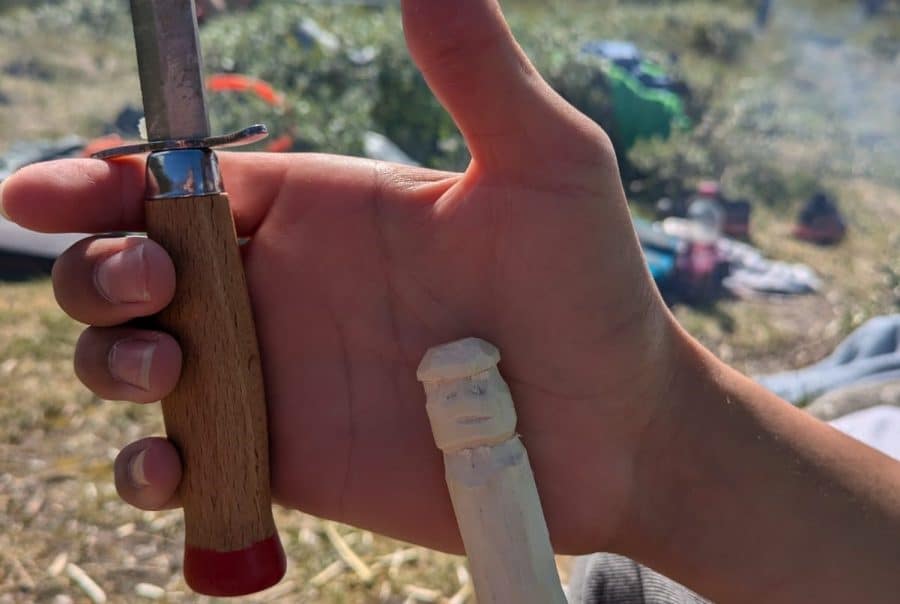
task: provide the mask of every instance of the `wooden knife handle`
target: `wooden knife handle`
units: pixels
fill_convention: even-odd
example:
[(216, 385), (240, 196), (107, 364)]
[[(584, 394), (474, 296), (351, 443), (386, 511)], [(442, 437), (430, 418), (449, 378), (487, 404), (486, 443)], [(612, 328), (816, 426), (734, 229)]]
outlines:
[(179, 488), (185, 516), (185, 579), (194, 590), (210, 595), (231, 596), (253, 593), (279, 582), (285, 571), (285, 558), (272, 515), (270, 485), (267, 410), (258, 345), (239, 247), (227, 196), (219, 194), (200, 197), (154, 200), (145, 202), (148, 236), (168, 250), (175, 264), (177, 283), (174, 302), (157, 316), (160, 327), (176, 337), (183, 351), (183, 371), (175, 391), (162, 402), (167, 434), (181, 454), (184, 472)]

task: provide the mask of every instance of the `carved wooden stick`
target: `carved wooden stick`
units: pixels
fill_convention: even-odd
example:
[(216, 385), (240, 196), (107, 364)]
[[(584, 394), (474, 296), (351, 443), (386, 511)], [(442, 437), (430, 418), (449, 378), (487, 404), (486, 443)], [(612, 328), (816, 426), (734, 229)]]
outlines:
[(428, 350), (416, 373), (426, 392), (427, 408), (437, 446), (444, 452), (446, 479), (457, 520), (469, 560), (478, 601), (482, 604), (566, 604), (555, 564), (554, 556), (533, 475), (525, 449), (515, 432), (516, 415), (509, 389), (497, 369), (500, 356), (496, 347), (482, 340), (470, 338)]

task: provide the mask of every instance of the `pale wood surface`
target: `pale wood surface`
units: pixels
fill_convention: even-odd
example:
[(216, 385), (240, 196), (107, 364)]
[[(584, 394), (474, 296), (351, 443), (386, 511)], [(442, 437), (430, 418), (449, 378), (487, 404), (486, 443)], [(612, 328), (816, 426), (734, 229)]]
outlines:
[(429, 350), (417, 373), (425, 388), (428, 412), (437, 445), (444, 453), (446, 481), (469, 561), (477, 598), (481, 604), (565, 604), (566, 600), (555, 565), (554, 555), (534, 478), (524, 446), (515, 434), (516, 415), (509, 389), (496, 367), (500, 355), (493, 346), (481, 340), (471, 338)]
[(179, 490), (185, 511), (186, 545), (220, 551), (240, 550), (272, 536), (276, 531), (271, 511), (266, 404), (258, 346), (234, 224), (226, 195), (146, 202), (148, 236), (165, 247), (174, 260), (178, 280), (175, 301), (158, 316), (160, 326), (179, 340), (185, 358), (177, 390), (162, 402), (167, 433), (181, 453), (185, 471)]

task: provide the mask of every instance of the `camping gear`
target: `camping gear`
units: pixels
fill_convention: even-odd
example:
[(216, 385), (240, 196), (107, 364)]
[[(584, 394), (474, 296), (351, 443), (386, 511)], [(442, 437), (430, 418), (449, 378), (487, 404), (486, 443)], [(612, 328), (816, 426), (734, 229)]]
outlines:
[(722, 233), (728, 237), (745, 240), (750, 238), (750, 223), (752, 211), (752, 206), (748, 200), (730, 200), (720, 197), (720, 202), (724, 211), (724, 219), (722, 227)]
[(689, 220), (671, 218), (661, 223), (651, 224), (639, 219), (632, 219), (652, 276), (663, 293), (671, 293), (684, 300), (693, 303), (709, 303), (721, 295), (723, 279), (727, 276), (729, 268), (727, 261), (717, 248), (717, 235), (705, 225)]
[[(206, 81), (207, 88), (210, 92), (219, 93), (233, 92), (247, 94), (252, 94), (273, 108), (281, 110), (285, 109), (285, 97), (266, 81), (241, 74), (229, 73), (225, 74), (214, 74), (208, 77)], [(294, 150), (296, 142), (294, 137), (289, 131), (269, 141), (265, 147), (265, 151), (275, 153), (286, 153)]]
[(633, 221), (643, 253), (652, 277), (660, 289), (664, 291), (670, 288), (675, 277), (677, 256), (686, 248), (680, 240), (667, 235), (646, 221), (634, 217)]
[(613, 111), (613, 121), (609, 129), (618, 149), (626, 151), (632, 147), (637, 140), (656, 137), (667, 138), (673, 130), (687, 128), (690, 123), (682, 97), (687, 87), (668, 76), (660, 66), (645, 58), (639, 49), (632, 43), (621, 41), (591, 41), (582, 46), (581, 53), (602, 59), (605, 82), (612, 99)]
[(295, 33), (295, 37), (298, 42), (304, 49), (309, 50), (318, 49), (331, 54), (338, 52), (341, 48), (341, 43), (337, 36), (323, 28), (319, 23), (308, 17), (303, 19), (296, 29)]
[(673, 217), (666, 219), (659, 224), (659, 229), (667, 235), (684, 241), (691, 242), (697, 241), (699, 242), (712, 243), (718, 241), (719, 235), (713, 227), (706, 223), (694, 221), (689, 219)]
[(418, 367), (417, 376), (425, 389), (427, 411), (437, 447), (443, 451), (446, 481), (467, 555), (478, 602), (485, 604), (566, 604), (556, 567), (554, 556), (533, 473), (524, 447), (516, 431), (517, 416), (509, 389), (497, 368), (501, 355), (494, 345), (476, 338), (470, 338), (429, 349)]
[(723, 208), (716, 198), (700, 196), (693, 199), (688, 206), (687, 219), (701, 224), (717, 235), (722, 233), (725, 220), (725, 214)]
[(728, 274), (729, 270), (728, 264), (721, 255), (715, 242), (692, 241), (687, 244), (687, 252), (677, 258), (676, 265), (676, 288), (679, 294), (690, 302), (700, 304), (709, 303), (719, 298), (723, 291), (723, 281)]
[(821, 245), (827, 245), (839, 243), (846, 236), (846, 223), (835, 201), (825, 194), (820, 192), (812, 196), (808, 202), (804, 205), (799, 214), (792, 234), (799, 239)]
[(284, 103), (284, 96), (279, 93), (268, 83), (260, 79), (240, 74), (214, 74), (208, 77), (206, 84), (209, 90), (213, 92), (240, 92), (251, 93), (273, 107), (280, 108)]
[(836, 348), (833, 354), (822, 361), (804, 369), (757, 377), (757, 381), (777, 395), (794, 404), (799, 404), (816, 398), (836, 389), (855, 385), (872, 384), (900, 380), (900, 314), (873, 318), (854, 332)]
[(813, 270), (804, 265), (765, 261), (765, 268), (761, 269), (757, 267), (750, 269), (739, 267), (732, 267), (730, 273), (723, 281), (723, 286), (737, 297), (750, 297), (757, 294), (798, 295), (813, 293), (820, 289), (821, 283)]
[(724, 197), (717, 182), (706, 181), (699, 184), (696, 194), (688, 203), (687, 218), (707, 225), (718, 233), (734, 238), (743, 239), (748, 239), (750, 235), (750, 222), (752, 207), (748, 200), (730, 200)]
[(664, 289), (670, 282), (674, 278), (676, 265), (676, 255), (651, 248), (643, 247), (643, 251), (651, 276), (660, 288)]
[(674, 282), (674, 289), (679, 295), (689, 302), (702, 304), (711, 302), (721, 296), (723, 280), (729, 273), (729, 264), (718, 248), (718, 233), (709, 223), (677, 218), (668, 218), (659, 225), (659, 229), (666, 235), (682, 241), (683, 245), (676, 261), (676, 272)]
[(727, 271), (720, 271), (723, 286), (735, 296), (743, 297), (761, 294), (798, 295), (818, 292), (821, 288), (821, 281), (814, 271), (806, 265), (785, 263), (766, 259), (759, 250), (745, 243), (724, 237), (718, 237), (712, 227), (707, 224), (691, 220), (675, 218), (668, 218), (660, 224), (661, 230), (668, 235), (689, 242), (696, 242), (715, 245), (721, 262), (727, 265)]
[(741, 297), (758, 294), (801, 295), (818, 292), (822, 286), (821, 280), (811, 268), (805, 265), (767, 260), (759, 250), (745, 243), (726, 238), (720, 238), (717, 243), (720, 251), (731, 267), (730, 275), (722, 283), (732, 294)]
[[(240, 144), (266, 135), (264, 126), (223, 137), (211, 137), (204, 95), (196, 12), (193, 0), (132, 0), (131, 6), (149, 143), (102, 152), (101, 158), (148, 151), (145, 213), (148, 235), (167, 249), (174, 261), (180, 284), (173, 303), (156, 317), (160, 327), (179, 338), (185, 357), (179, 386), (162, 402), (167, 434), (180, 451), (185, 471), (178, 490), (185, 517), (184, 576), (193, 590), (213, 596), (237, 596), (259, 591), (280, 581), (287, 564), (272, 515), (269, 471), (267, 414), (259, 352), (234, 224), (212, 146), (222, 143)], [(207, 351), (219, 351), (214, 359), (203, 355)]]

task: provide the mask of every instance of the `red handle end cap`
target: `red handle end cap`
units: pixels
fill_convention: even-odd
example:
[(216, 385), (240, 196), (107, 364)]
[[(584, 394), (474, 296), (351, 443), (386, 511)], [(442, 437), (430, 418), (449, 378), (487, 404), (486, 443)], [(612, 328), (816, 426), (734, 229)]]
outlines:
[(277, 534), (242, 550), (223, 552), (187, 546), (184, 559), (184, 574), (187, 584), (195, 591), (208, 596), (228, 597), (246, 595), (258, 592), (277, 584), (286, 573), (286, 557)]

